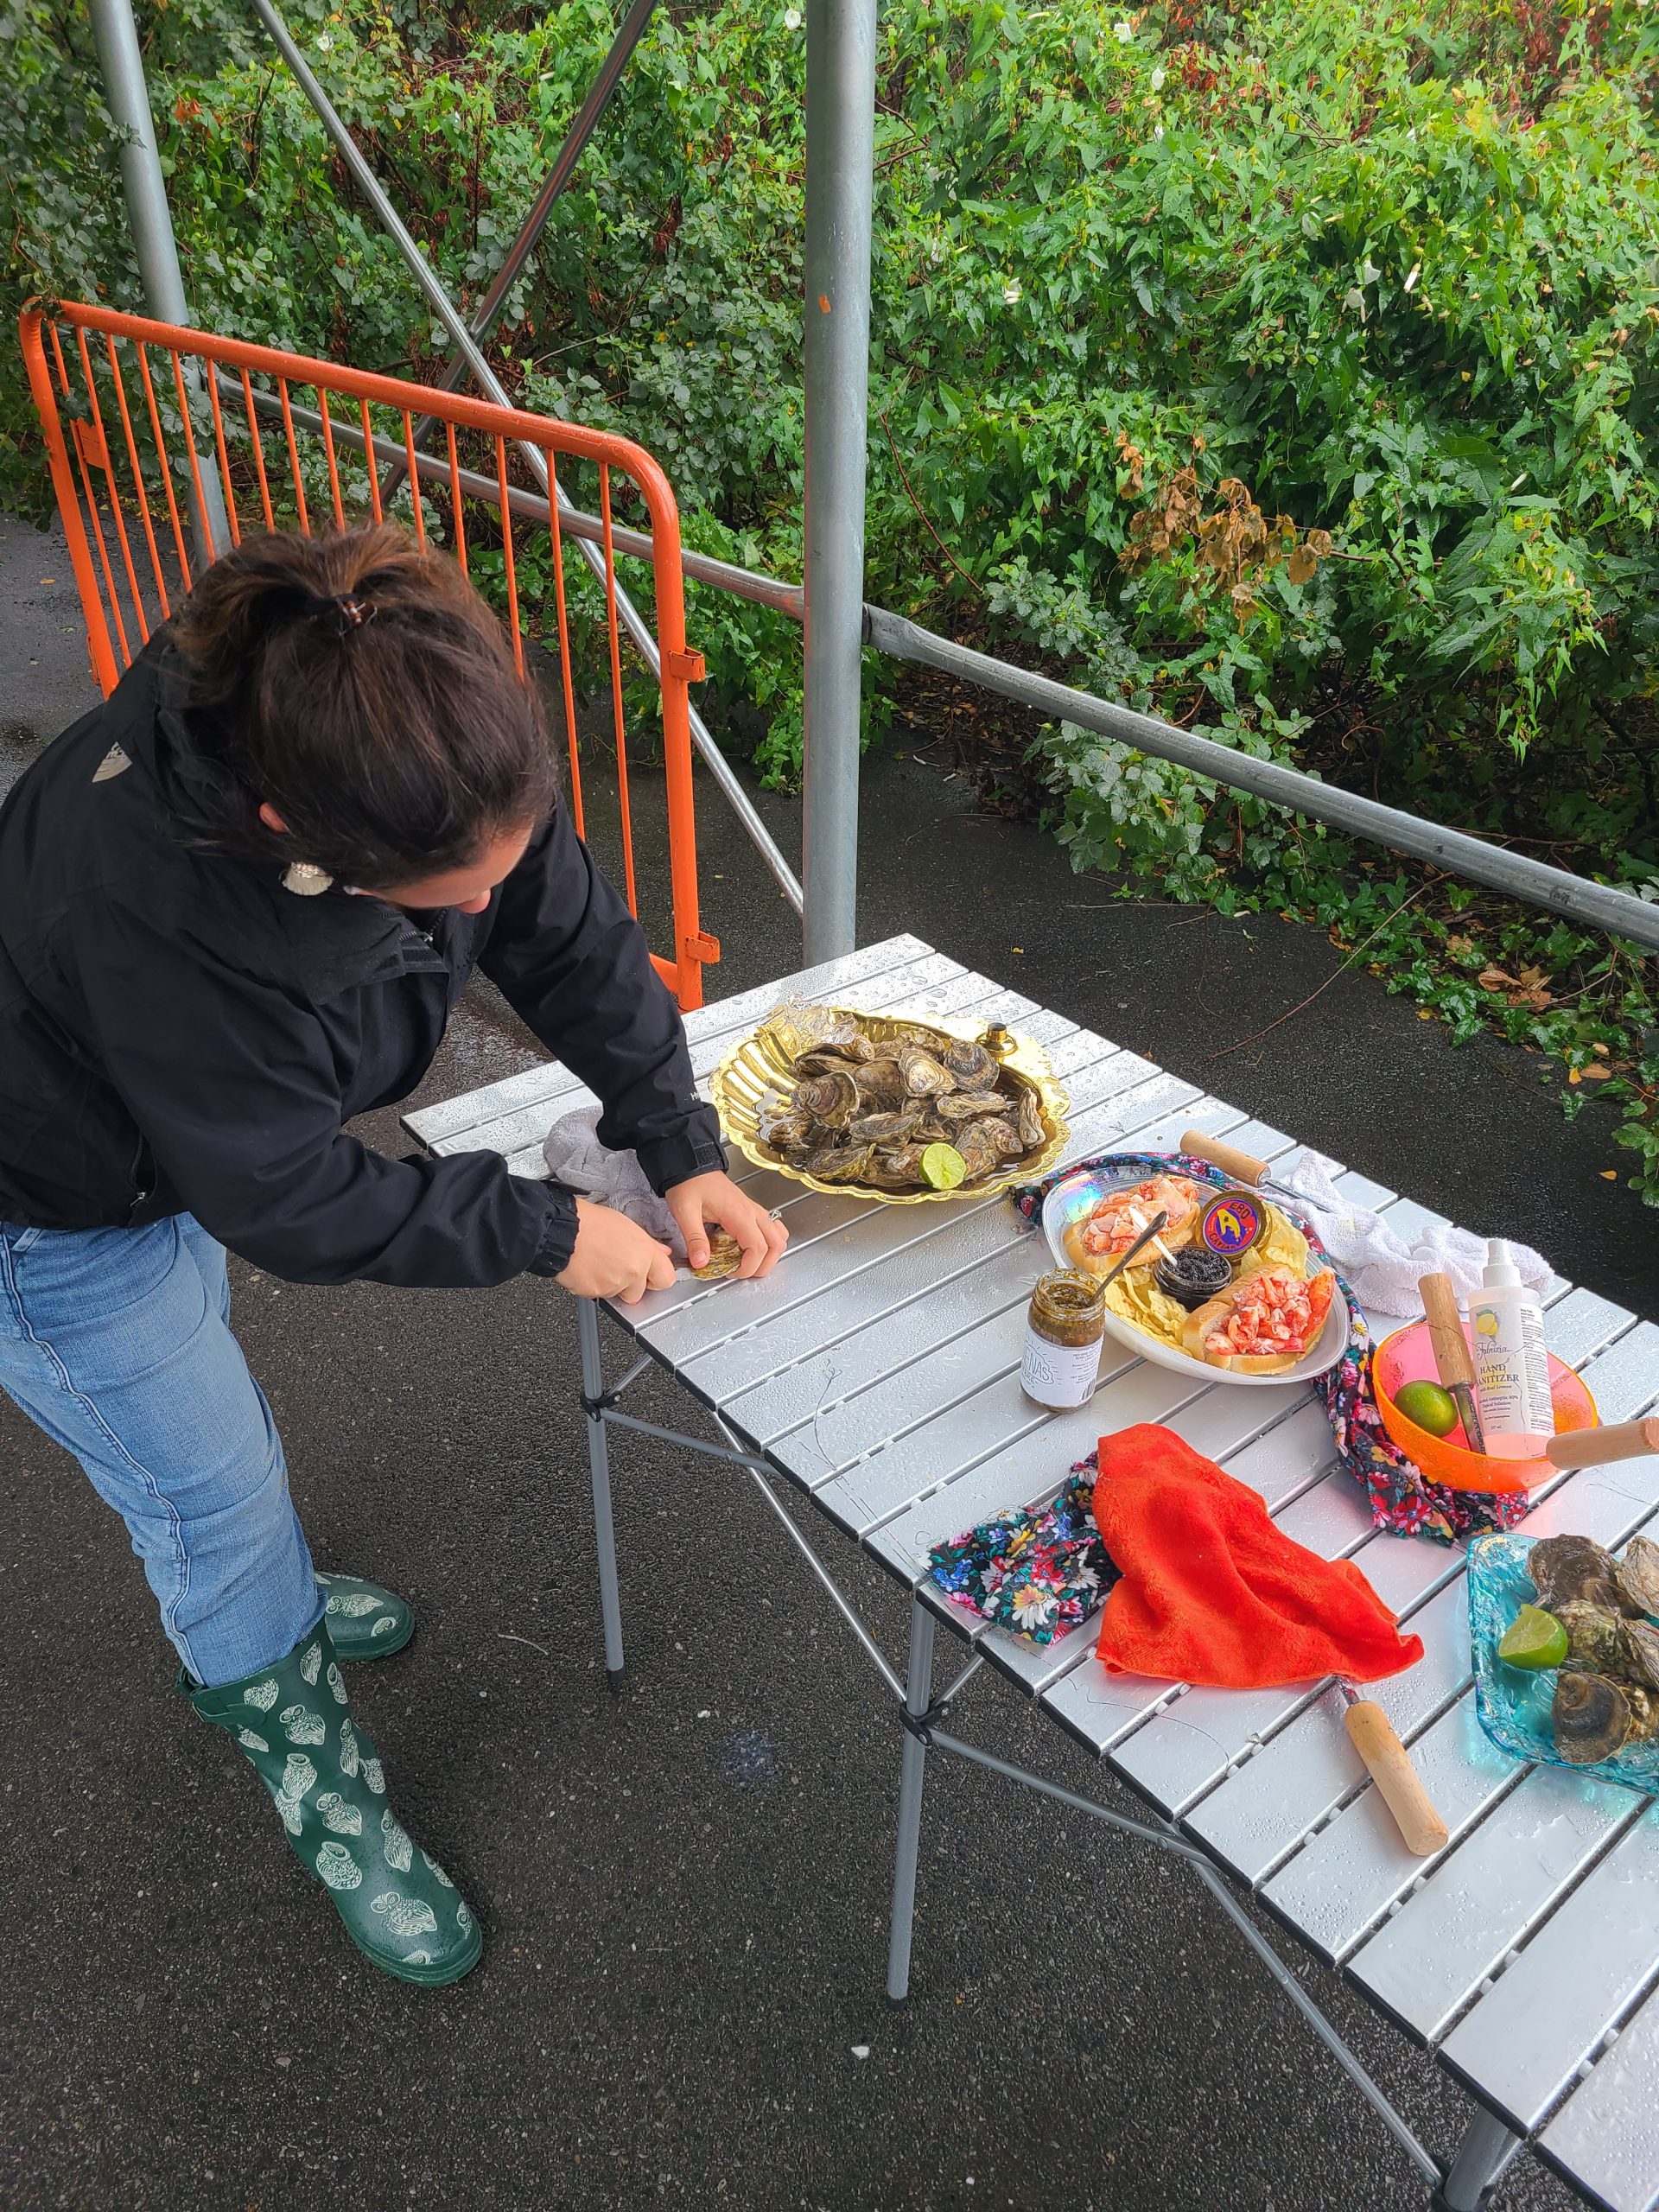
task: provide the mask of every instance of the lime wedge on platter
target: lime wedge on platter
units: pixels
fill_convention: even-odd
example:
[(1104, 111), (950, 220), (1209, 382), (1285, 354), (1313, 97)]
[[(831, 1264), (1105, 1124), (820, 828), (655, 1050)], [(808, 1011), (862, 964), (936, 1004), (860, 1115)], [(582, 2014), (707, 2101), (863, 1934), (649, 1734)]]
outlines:
[(1535, 1605), (1523, 1605), (1497, 1645), (1498, 1657), (1511, 1666), (1534, 1671), (1558, 1667), (1567, 1658), (1569, 1647), (1567, 1631), (1554, 1616)]
[(922, 1154), (920, 1164), (923, 1176), (931, 1189), (942, 1191), (954, 1190), (961, 1185), (966, 1175), (966, 1162), (957, 1147), (947, 1142), (937, 1141), (929, 1144)]

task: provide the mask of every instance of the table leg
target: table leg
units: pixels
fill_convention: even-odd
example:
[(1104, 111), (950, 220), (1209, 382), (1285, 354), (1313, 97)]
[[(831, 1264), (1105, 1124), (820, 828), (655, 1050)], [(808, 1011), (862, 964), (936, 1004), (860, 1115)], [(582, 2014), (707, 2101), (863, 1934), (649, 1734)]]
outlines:
[[(907, 1727), (903, 1740), (896, 1836), (887, 1989), (889, 1999), (897, 2004), (907, 1997), (922, 1806), (927, 1745), (919, 1733)], [(906, 1704), (906, 1717), (919, 1721), (931, 1709), (935, 1617), (919, 1600), (912, 1599)]]
[[(610, 1688), (619, 1689), (623, 1680), (624, 1661), (620, 1594), (612, 1506), (607, 1427), (599, 1413), (589, 1412), (587, 1421), (606, 1665)], [(588, 1401), (598, 1401), (604, 1389), (597, 1306), (590, 1298), (576, 1300), (583, 1392)]]
[(1501, 2120), (1482, 2109), (1471, 2119), (1436, 2201), (1447, 2212), (1474, 2212), (1519, 2140)]

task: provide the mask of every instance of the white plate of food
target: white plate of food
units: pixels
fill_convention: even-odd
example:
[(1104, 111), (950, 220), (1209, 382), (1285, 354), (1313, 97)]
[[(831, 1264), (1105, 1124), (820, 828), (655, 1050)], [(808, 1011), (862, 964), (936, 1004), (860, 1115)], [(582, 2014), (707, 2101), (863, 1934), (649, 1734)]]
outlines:
[(1255, 1191), (1226, 1191), (1173, 1173), (1079, 1169), (1060, 1179), (1045, 1200), (1041, 1224), (1057, 1266), (1105, 1275), (1160, 1211), (1169, 1217), (1157, 1241), (1108, 1286), (1105, 1326), (1113, 1338), (1154, 1364), (1249, 1388), (1311, 1380), (1338, 1363), (1349, 1341), (1351, 1325), (1347, 1302), (1334, 1275), (1288, 1214)]

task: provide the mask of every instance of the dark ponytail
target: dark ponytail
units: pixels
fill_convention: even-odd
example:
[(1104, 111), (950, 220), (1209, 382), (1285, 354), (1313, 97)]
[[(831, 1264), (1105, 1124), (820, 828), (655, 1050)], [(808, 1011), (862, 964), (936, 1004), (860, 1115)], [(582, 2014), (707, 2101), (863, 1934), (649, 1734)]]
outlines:
[[(498, 834), (540, 820), (556, 799), (556, 773), (537, 695), (518, 677), (503, 627), (450, 559), (417, 548), (391, 525), (371, 525), (316, 539), (288, 533), (245, 541), (207, 569), (172, 627), (188, 671), (192, 732), (232, 772), (224, 818), (213, 825), (215, 842), (253, 858), (310, 862), (346, 882), (372, 891), (473, 863)], [(273, 832), (258, 817), (263, 800), (287, 823), (288, 835)]]

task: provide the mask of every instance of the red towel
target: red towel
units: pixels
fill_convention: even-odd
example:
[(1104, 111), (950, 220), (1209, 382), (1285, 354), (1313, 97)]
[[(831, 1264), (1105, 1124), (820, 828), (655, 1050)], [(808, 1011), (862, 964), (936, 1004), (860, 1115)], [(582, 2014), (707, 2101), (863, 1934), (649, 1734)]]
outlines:
[(1277, 1530), (1262, 1498), (1160, 1426), (1140, 1425), (1100, 1440), (1094, 1510), (1100, 1534), (1122, 1576), (1105, 1605), (1097, 1654), (1109, 1669), (1194, 1683), (1244, 1688), (1277, 1685), (1338, 1675), (1365, 1681), (1395, 1673), (1422, 1657), (1421, 1639), (1398, 1632), (1395, 1620), (1352, 1562), (1324, 1560)]

